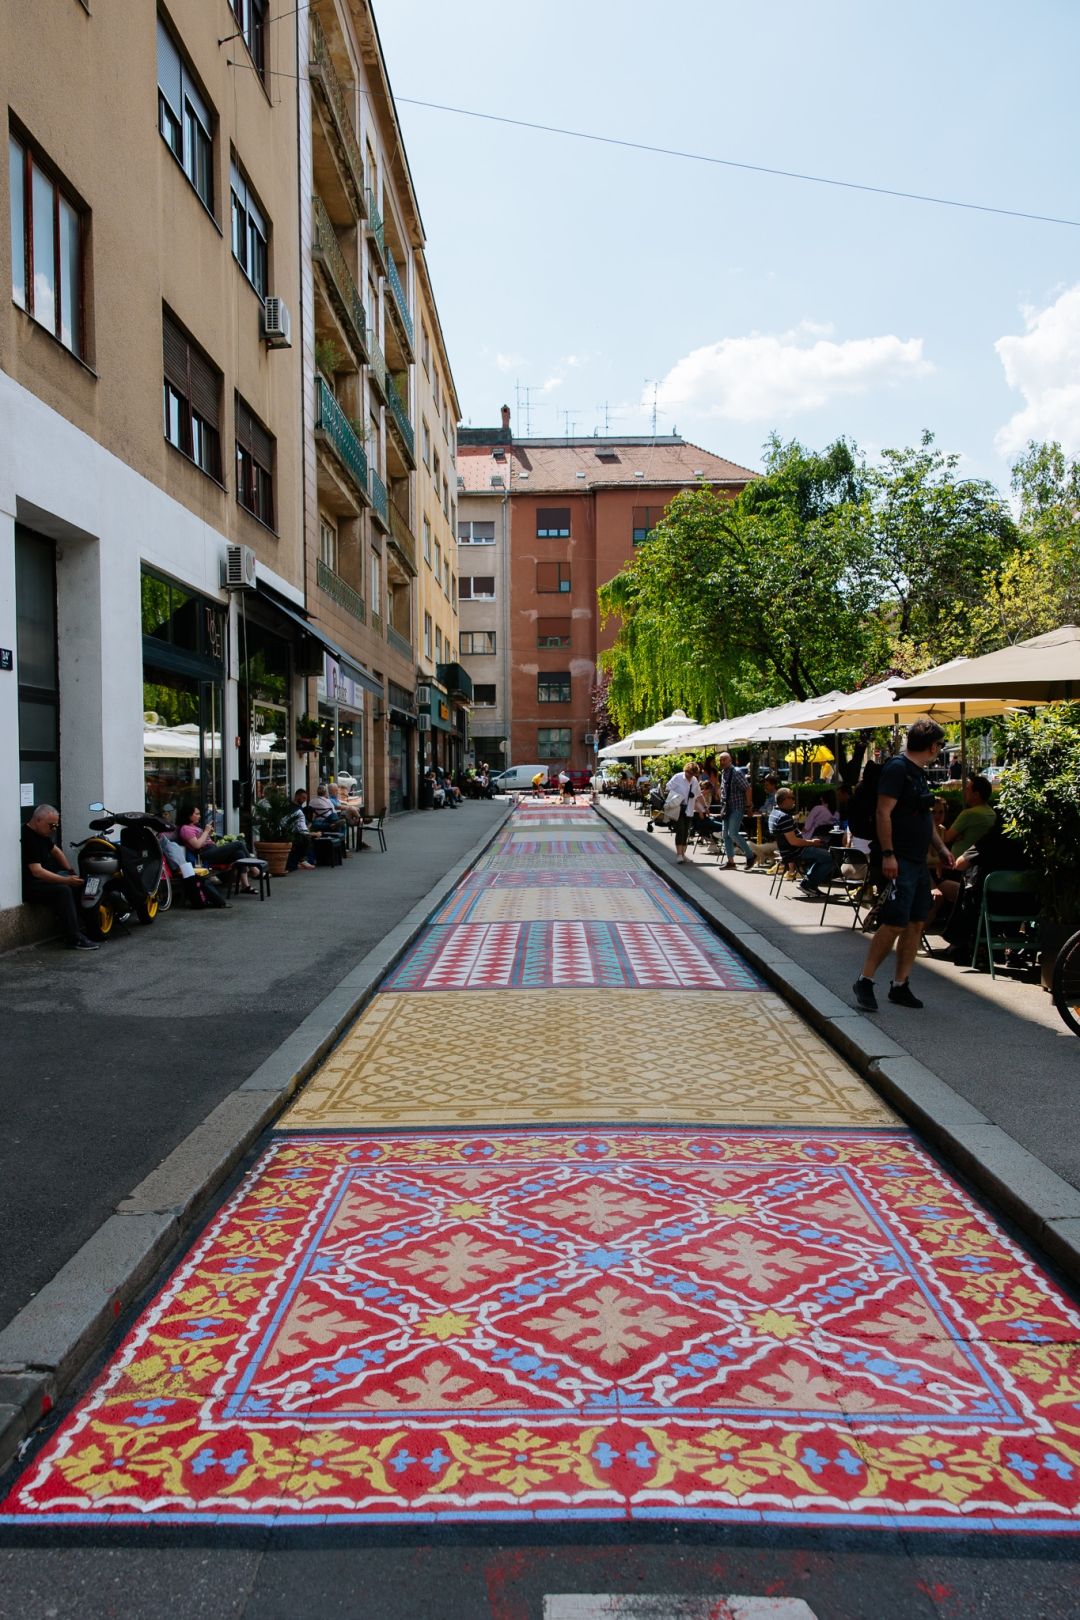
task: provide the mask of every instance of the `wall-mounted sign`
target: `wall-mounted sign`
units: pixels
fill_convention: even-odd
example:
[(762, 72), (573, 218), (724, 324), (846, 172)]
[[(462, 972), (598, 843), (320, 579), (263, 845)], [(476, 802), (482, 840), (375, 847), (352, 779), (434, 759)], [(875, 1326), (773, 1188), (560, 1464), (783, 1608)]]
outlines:
[(0, 671), (12, 671), (14, 666), (12, 649), (0, 648)]

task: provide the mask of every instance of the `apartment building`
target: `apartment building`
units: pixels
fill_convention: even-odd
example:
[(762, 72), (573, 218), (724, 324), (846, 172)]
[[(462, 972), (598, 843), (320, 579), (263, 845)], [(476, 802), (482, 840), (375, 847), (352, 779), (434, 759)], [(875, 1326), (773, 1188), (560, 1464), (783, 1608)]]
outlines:
[[(486, 763), (495, 771), (510, 763), (509, 549), (511, 412), (504, 404), (500, 429), (459, 428), (457, 535), (459, 586), (459, 656), (472, 682), (472, 751), (476, 764)], [(465, 459), (478, 461), (477, 467), (464, 468)]]
[[(36, 801), (58, 804), (65, 841), (84, 834), (91, 799), (121, 809), (197, 797), (234, 828), (256, 771), (288, 779), (305, 674), (318, 648), (304, 613), (304, 541), (300, 469), (301, 353), (266, 316), (268, 295), (294, 314), (299, 309), (296, 25), (247, 0), (131, 7), (41, 0), (0, 8), (0, 87), (7, 125), (6, 232), (0, 233), (0, 275), (11, 288), (0, 326), (0, 946), (30, 937), (41, 920), (19, 905), (18, 827)], [(230, 555), (258, 580), (258, 589), (227, 592), (222, 572)]]
[(458, 431), (461, 512), (471, 512), (495, 490), (506, 490), (509, 519), (506, 551), (508, 667), (502, 712), (510, 734), (506, 763), (543, 761), (555, 768), (586, 769), (593, 764), (591, 703), (599, 653), (614, 640), (616, 625), (599, 632), (597, 588), (617, 573), (660, 520), (668, 503), (679, 491), (705, 485), (733, 498), (755, 474), (676, 436), (512, 439), (506, 409), (501, 429)]
[(464, 763), (469, 745), (468, 725), (473, 686), (459, 660), (459, 569), (454, 535), (457, 498), (456, 429), (460, 409), (424, 255), (417, 256), (419, 359), (416, 374), (417, 414), (419, 437), (417, 509), (420, 515), (421, 548), (418, 560), (419, 678), (419, 722), (421, 729), (421, 769), (435, 764), (453, 773)]

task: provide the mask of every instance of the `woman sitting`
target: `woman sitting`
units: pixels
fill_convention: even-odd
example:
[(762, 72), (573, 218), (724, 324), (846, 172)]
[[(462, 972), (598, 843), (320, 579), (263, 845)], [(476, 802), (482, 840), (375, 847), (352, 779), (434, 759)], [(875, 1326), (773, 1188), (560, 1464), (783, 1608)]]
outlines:
[(837, 825), (838, 820), (836, 792), (830, 788), (822, 793), (818, 801), (811, 809), (806, 818), (803, 829), (804, 836), (809, 839), (820, 835)]
[[(232, 866), (239, 860), (252, 858), (250, 852), (242, 839), (230, 839), (228, 843), (218, 846), (215, 842), (216, 835), (210, 828), (202, 826), (202, 811), (198, 805), (189, 805), (181, 809), (179, 833), (180, 841), (193, 859), (197, 857), (205, 866), (212, 869)], [(241, 873), (239, 893), (251, 895), (255, 893), (246, 870)]]

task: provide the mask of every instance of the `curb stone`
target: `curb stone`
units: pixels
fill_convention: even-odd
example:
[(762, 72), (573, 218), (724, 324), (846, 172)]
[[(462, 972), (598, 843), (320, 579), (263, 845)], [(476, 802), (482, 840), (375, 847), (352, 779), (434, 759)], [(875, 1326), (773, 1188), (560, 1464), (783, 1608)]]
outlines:
[(718, 901), (685, 881), (685, 869), (662, 857), (660, 847), (598, 803), (600, 816), (797, 1010), (815, 1030), (848, 1061), (861, 1077), (1030, 1237), (1074, 1284), (1080, 1282), (1080, 1191), (1046, 1165), (856, 1009), (845, 1004), (807, 970)]
[(514, 807), (508, 803), (502, 815), (408, 912), (339, 982), (262, 1065), (231, 1093), (123, 1200), (103, 1225), (0, 1332), (0, 1472), (15, 1458), (24, 1440), (100, 1348), (119, 1319), (185, 1237), (239, 1163), (374, 995), (378, 983), (405, 953), (429, 918), (503, 829)]

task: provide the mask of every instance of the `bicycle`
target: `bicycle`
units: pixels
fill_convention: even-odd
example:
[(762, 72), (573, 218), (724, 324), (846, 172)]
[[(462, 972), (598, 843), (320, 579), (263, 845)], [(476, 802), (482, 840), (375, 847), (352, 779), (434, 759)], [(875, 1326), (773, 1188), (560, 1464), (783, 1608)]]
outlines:
[(1057, 957), (1053, 971), (1051, 988), (1054, 1005), (1067, 1026), (1075, 1034), (1080, 1036), (1080, 930), (1066, 940)]

